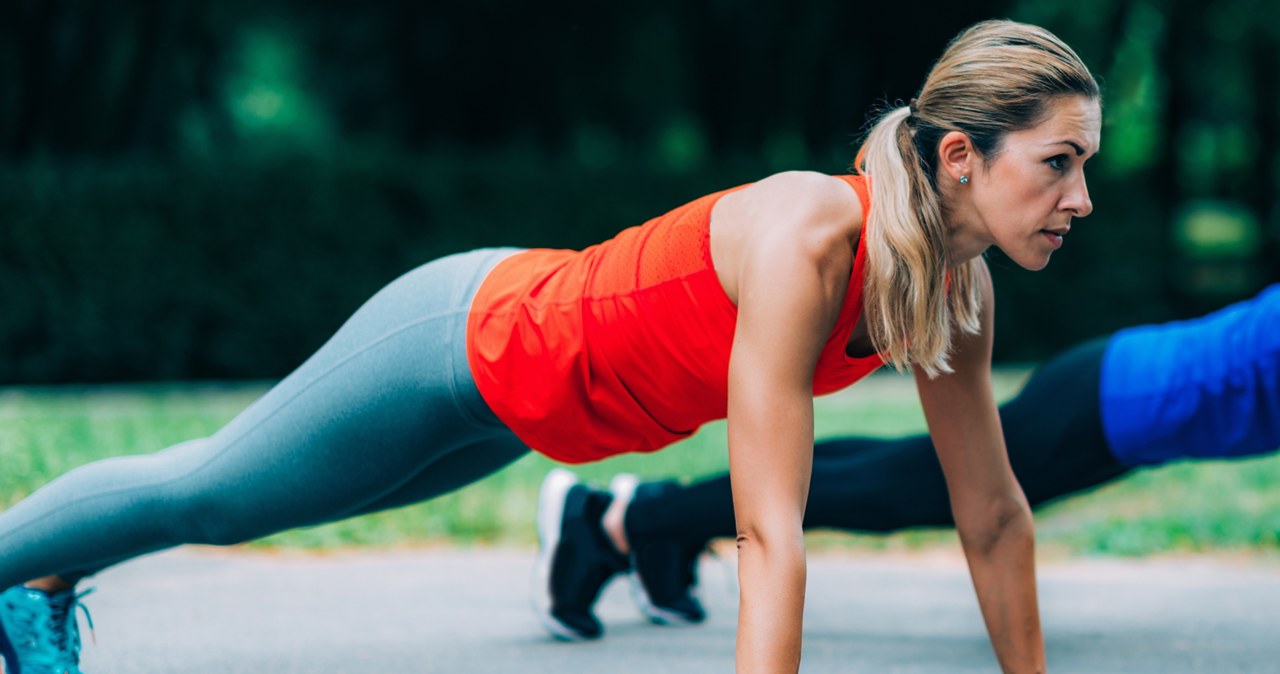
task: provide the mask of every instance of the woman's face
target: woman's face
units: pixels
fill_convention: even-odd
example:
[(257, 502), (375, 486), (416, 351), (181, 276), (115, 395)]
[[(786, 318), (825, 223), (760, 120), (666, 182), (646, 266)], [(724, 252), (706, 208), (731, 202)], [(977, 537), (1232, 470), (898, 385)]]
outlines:
[(1084, 173), (1085, 163), (1097, 153), (1100, 141), (1101, 112), (1098, 100), (1083, 96), (1062, 96), (1049, 103), (1047, 117), (1035, 127), (1007, 134), (996, 156), (987, 160), (977, 157), (967, 185), (958, 185), (961, 193), (969, 191), (968, 215), (979, 237), (1002, 249), (1007, 256), (1026, 269), (1038, 270), (1046, 266), (1053, 251), (1061, 247), (1074, 218), (1088, 216), (1092, 210)]

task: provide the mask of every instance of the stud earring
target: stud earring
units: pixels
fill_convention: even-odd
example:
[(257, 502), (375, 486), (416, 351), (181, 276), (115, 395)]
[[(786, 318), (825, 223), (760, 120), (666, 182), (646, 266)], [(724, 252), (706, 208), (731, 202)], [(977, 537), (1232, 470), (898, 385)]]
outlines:
[(966, 184), (970, 181), (967, 175), (962, 175), (959, 180), (960, 185), (961, 184)]

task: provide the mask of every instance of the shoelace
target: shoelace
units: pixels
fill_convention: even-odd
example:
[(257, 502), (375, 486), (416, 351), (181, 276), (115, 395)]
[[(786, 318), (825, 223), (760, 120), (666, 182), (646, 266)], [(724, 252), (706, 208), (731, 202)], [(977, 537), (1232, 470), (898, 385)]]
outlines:
[(67, 654), (72, 660), (66, 664), (77, 665), (82, 644), (75, 614), (76, 608), (83, 612), (92, 639), (96, 644), (96, 636), (91, 615), (86, 605), (80, 600), (97, 590), (90, 588), (82, 592), (61, 594), (50, 599), (51, 610), (48, 625), (48, 634), (59, 652)]

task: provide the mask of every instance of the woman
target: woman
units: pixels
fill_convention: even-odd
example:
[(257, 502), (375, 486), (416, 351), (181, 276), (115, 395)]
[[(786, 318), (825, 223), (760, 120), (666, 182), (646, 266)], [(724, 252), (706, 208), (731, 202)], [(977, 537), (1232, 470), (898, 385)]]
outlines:
[[(1194, 320), (1132, 328), (1073, 347), (1036, 369), (1019, 394), (999, 409), (1013, 471), (1033, 506), (1114, 480), (1135, 469), (1183, 459), (1241, 458), (1280, 450), (1280, 300), (1280, 284), (1272, 285), (1255, 297)], [(577, 486), (579, 493), (612, 502), (604, 519), (572, 521), (567, 528), (598, 533), (581, 539), (596, 545), (556, 551), (565, 570), (557, 582), (593, 599), (613, 574), (630, 570), (633, 594), (642, 611), (657, 624), (700, 623), (706, 615), (692, 592), (697, 556), (712, 539), (734, 535), (730, 480), (723, 475), (685, 486), (669, 481), (637, 485), (634, 476), (615, 476), (610, 495)], [(817, 443), (804, 527), (886, 532), (912, 527), (953, 525), (945, 482), (928, 435), (892, 439), (846, 438)], [(550, 482), (572, 479), (558, 474)]]
[[(1075, 218), (1091, 211), (1082, 165), (1099, 147), (1100, 106), (1097, 84), (1074, 52), (1043, 28), (991, 21), (962, 32), (939, 61), (912, 106), (889, 111), (871, 131), (857, 163), (865, 177), (786, 173), (700, 199), (585, 251), (482, 251), (438, 260), (407, 274), (373, 297), (317, 354), (214, 436), (147, 457), (102, 462), (73, 472), (0, 515), (0, 587), (19, 585), (1, 618), (6, 659), (24, 662), (26, 643), (71, 644), (69, 621), (29, 639), (25, 608), (63, 616), (76, 579), (140, 554), (188, 542), (224, 544), (427, 499), (477, 480), (533, 449), (565, 461), (587, 461), (626, 451), (652, 451), (690, 434), (704, 421), (727, 416), (742, 590), (737, 657), (739, 671), (796, 671), (799, 661), (805, 568), (801, 527), (812, 457), (812, 396), (851, 384), (884, 361), (915, 371), (939, 456), (953, 494), (953, 508), (998, 659), (1007, 671), (1042, 671), (1045, 659), (1035, 594), (1033, 532), (1029, 508), (1008, 466), (989, 383), (992, 315), (990, 277), (978, 255), (994, 244), (1027, 269), (1042, 269)], [(74, 647), (59, 646), (55, 671), (74, 668)]]

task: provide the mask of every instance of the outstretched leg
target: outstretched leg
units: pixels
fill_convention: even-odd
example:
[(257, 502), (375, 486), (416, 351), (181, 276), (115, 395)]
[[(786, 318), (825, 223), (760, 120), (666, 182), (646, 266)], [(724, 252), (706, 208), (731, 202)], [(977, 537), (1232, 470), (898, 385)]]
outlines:
[[(298, 526), (319, 524), (389, 504), (404, 504), (407, 494), (433, 495), (462, 485), (506, 464), (518, 453), (507, 430), (493, 417), (475, 390), (465, 359), (465, 317), (475, 285), (506, 251), (481, 251), (435, 261), (403, 276), (368, 301), (319, 352), (220, 431), (206, 439), (189, 442), (152, 455), (104, 460), (70, 472), (0, 515), (0, 588), (52, 574), (76, 577), (135, 556), (184, 543), (232, 544)], [(500, 460), (468, 461), (466, 449), (497, 441), (509, 447)], [(401, 491), (420, 483), (433, 464), (440, 472), (431, 476), (431, 489)]]
[[(1019, 394), (999, 409), (1011, 465), (1032, 506), (1113, 480), (1129, 470), (1112, 456), (1103, 437), (1098, 410), (1098, 373), (1106, 341), (1100, 339), (1071, 349), (1038, 368)], [(816, 444), (805, 528), (833, 528), (867, 532), (890, 532), (911, 527), (953, 525), (945, 482), (929, 436), (921, 435), (897, 439), (842, 438)], [(661, 491), (661, 499), (634, 498), (626, 512), (625, 531), (627, 538), (666, 539), (702, 548), (712, 538), (736, 535), (728, 475), (723, 475)]]

